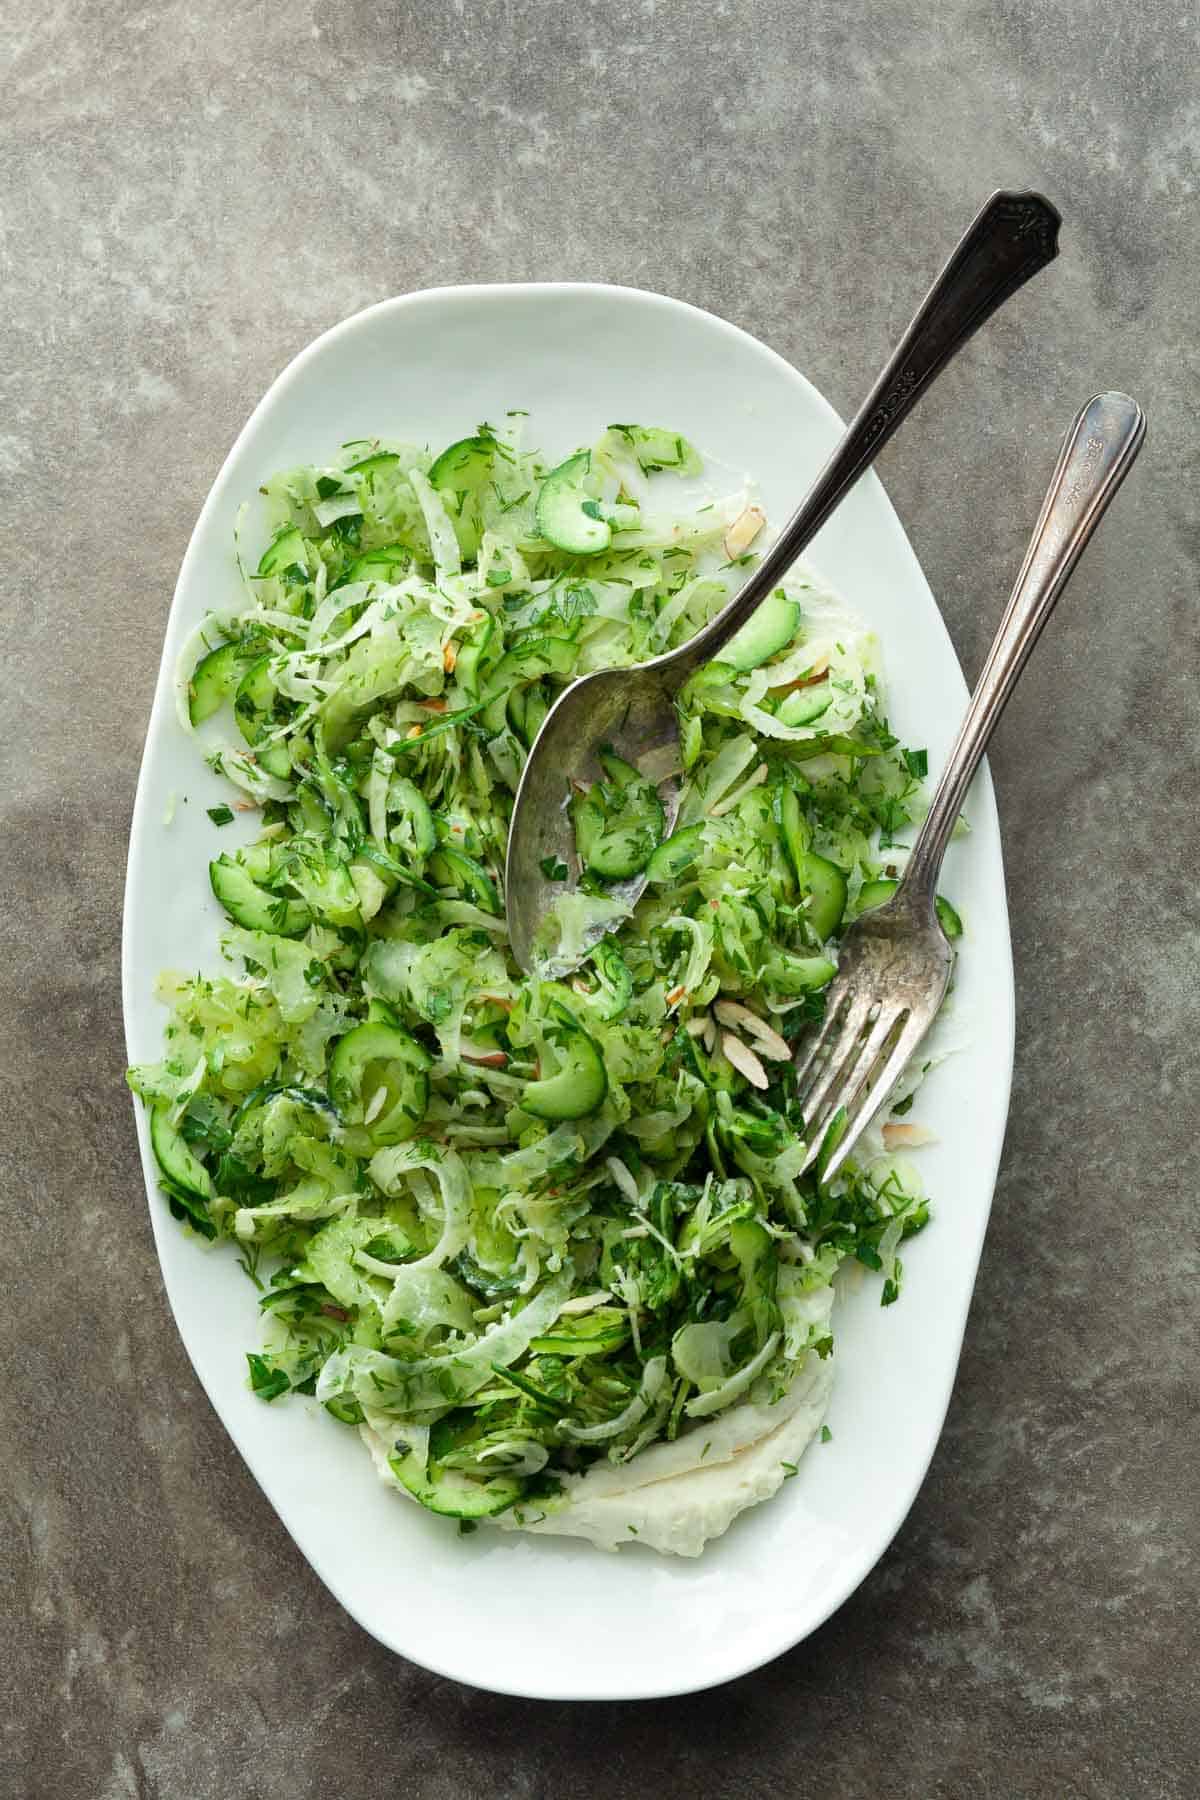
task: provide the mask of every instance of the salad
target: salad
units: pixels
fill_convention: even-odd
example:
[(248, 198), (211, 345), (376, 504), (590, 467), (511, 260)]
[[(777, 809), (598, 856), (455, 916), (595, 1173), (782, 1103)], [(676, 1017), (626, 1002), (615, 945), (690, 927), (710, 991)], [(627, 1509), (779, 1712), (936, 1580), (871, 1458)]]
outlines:
[[(417, 1503), (471, 1531), (479, 1521), (691, 1554), (786, 1479), (821, 1424), (832, 1380), (834, 1275), (850, 1259), (877, 1273), (884, 1305), (899, 1294), (902, 1243), (929, 1214), (920, 1179), (896, 1148), (921, 1130), (904, 1119), (921, 1071), (906, 1074), (881, 1137), (832, 1183), (800, 1171), (806, 1127), (796, 1105), (791, 1045), (820, 1014), (841, 929), (895, 887), (898, 835), (920, 814), (925, 757), (888, 731), (874, 638), (799, 568), (681, 696), (675, 768), (634, 768), (601, 747), (596, 782), (562, 797), (575, 822), (576, 862), (544, 871), (562, 884), (550, 958), (526, 977), (508, 954), (501, 881), (512, 800), (529, 747), (557, 693), (578, 675), (678, 646), (720, 609), (750, 562), (765, 519), (745, 487), (715, 497), (698, 451), (671, 430), (620, 424), (554, 468), (522, 443), (523, 413), (432, 454), (402, 443), (350, 442), (324, 466), (289, 469), (264, 485), (271, 540), (244, 577), (241, 604), (208, 617), (185, 649), (176, 686), (181, 720), (230, 796), (214, 808), (209, 883), (224, 914), (224, 974), (162, 976), (169, 1016), (162, 1061), (132, 1069), (169, 1209), (190, 1231), (234, 1245), (263, 1315), (248, 1380), (265, 1403), (307, 1394), (366, 1442), (386, 1480)], [(676, 829), (666, 837), (655, 784), (678, 771), (684, 785)], [(649, 886), (633, 908), (613, 884), (644, 869)]]

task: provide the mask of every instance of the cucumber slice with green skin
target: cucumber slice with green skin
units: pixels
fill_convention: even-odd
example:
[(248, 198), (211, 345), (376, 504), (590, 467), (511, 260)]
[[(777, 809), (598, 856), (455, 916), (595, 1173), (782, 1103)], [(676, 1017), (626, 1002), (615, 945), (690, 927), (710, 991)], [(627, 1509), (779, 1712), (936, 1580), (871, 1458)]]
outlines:
[(163, 1175), (174, 1185), (195, 1198), (208, 1201), (215, 1197), (215, 1188), (209, 1173), (192, 1151), (170, 1117), (170, 1105), (161, 1101), (155, 1103), (150, 1112), (150, 1137), (154, 1156)]
[(829, 958), (822, 956), (803, 957), (780, 949), (768, 959), (764, 982), (769, 991), (785, 996), (796, 995), (825, 986), (834, 976), (837, 965)]
[(530, 1348), (533, 1353), (572, 1357), (602, 1355), (620, 1348), (629, 1340), (630, 1332), (627, 1315), (615, 1308), (601, 1307), (588, 1314), (559, 1321), (550, 1332), (532, 1340)]
[(428, 476), (430, 484), (441, 497), (454, 526), (464, 560), (476, 559), (483, 528), (478, 496), (491, 482), (494, 473), (495, 443), (491, 437), (476, 436), (458, 441), (443, 451), (430, 468)]
[[(367, 1108), (379, 1105), (365, 1127), (373, 1143), (384, 1146), (400, 1143), (414, 1136), (428, 1108), (430, 1056), (417, 1041), (393, 1024), (369, 1021), (349, 1032), (336, 1044), (330, 1059), (329, 1092), (341, 1118), (348, 1125), (362, 1125)], [(376, 1097), (380, 1088), (384, 1088), (385, 1100), (378, 1105)]]
[(605, 779), (571, 804), (578, 851), (588, 870), (604, 879), (624, 879), (641, 871), (663, 839), (664, 812), (655, 787), (633, 766), (604, 745), (597, 754)]
[(434, 1513), (451, 1518), (472, 1519), (494, 1516), (505, 1511), (521, 1498), (526, 1484), (519, 1478), (503, 1475), (477, 1480), (457, 1470), (442, 1468), (432, 1461), (423, 1467), (415, 1453), (390, 1455), (389, 1466), (399, 1482), (422, 1506)]
[(348, 866), (323, 846), (295, 840), (281, 862), (289, 880), (318, 919), (336, 928), (361, 926), (360, 899)]
[(754, 1317), (760, 1344), (766, 1340), (777, 1314), (775, 1305), (779, 1264), (775, 1242), (763, 1226), (755, 1219), (739, 1219), (730, 1227), (729, 1246), (739, 1266), (742, 1282), (742, 1300)]
[(227, 855), (223, 855), (209, 864), (210, 882), (214, 895), (231, 918), (245, 928), (287, 937), (300, 937), (312, 922), (312, 912), (302, 901), (277, 896), (258, 884), (244, 865)]
[(462, 851), (450, 845), (440, 845), (428, 862), (428, 873), (431, 879), (440, 886), (454, 887), (480, 908), (497, 916), (502, 911), (498, 890), (487, 871), (480, 863)]
[(798, 727), (813, 723), (827, 712), (832, 703), (833, 695), (829, 682), (825, 681), (810, 687), (798, 688), (785, 696), (778, 706), (776, 715), (780, 722), (790, 727)]
[(650, 785), (637, 768), (617, 755), (607, 744), (598, 749), (598, 760), (608, 783), (616, 788), (629, 789), (639, 786), (646, 787)]
[(345, 472), (348, 474), (362, 476), (376, 473), (396, 467), (400, 460), (398, 453), (381, 451), (372, 454), (348, 466)]
[(594, 789), (584, 794), (574, 794), (571, 801), (570, 810), (579, 859), (586, 867), (589, 863), (591, 854), (603, 831), (605, 823), (605, 814), (602, 807), (592, 796)]
[(579, 653), (579, 646), (569, 639), (546, 637), (527, 640), (506, 652), (489, 675), (487, 683), (487, 704), (482, 714), (484, 726), (494, 734), (503, 730), (507, 722), (507, 708), (511, 690), (515, 684), (528, 684), (547, 675), (567, 676), (573, 672)]
[(437, 834), (432, 811), (419, 789), (406, 777), (393, 776), (389, 785), (389, 807), (402, 815), (402, 837), (398, 840), (392, 837), (392, 841), (404, 844), (406, 836), (414, 854), (422, 858), (428, 857), (436, 847)]
[[(863, 885), (857, 900), (857, 915), (873, 910), (886, 902), (897, 890), (899, 882), (893, 879), (878, 879)], [(963, 932), (962, 919), (953, 906), (944, 896), (936, 895), (935, 910), (943, 931), (948, 939), (959, 938)]]
[(562, 1031), (561, 1049), (563, 1061), (558, 1073), (550, 1077), (527, 1085), (519, 1103), (524, 1110), (537, 1118), (556, 1121), (583, 1117), (593, 1112), (604, 1102), (608, 1089), (607, 1072), (602, 1053), (596, 1043), (565, 1008), (560, 1008)]
[(264, 553), (257, 568), (256, 575), (261, 578), (275, 575), (296, 564), (306, 566), (304, 537), (299, 528), (291, 525), (280, 530)]
[(689, 678), (682, 692), (684, 697), (694, 696), (711, 689), (726, 686), (738, 671), (729, 661), (718, 661), (705, 665)]
[(547, 542), (572, 555), (585, 556), (593, 555), (610, 547), (612, 528), (600, 515), (599, 503), (586, 493), (583, 484), (591, 465), (591, 453), (585, 451), (569, 458), (549, 473), (543, 481), (535, 506), (535, 527)]
[(624, 816), (617, 823), (606, 825), (590, 850), (587, 865), (590, 872), (605, 880), (623, 880), (637, 874), (644, 869), (662, 837), (663, 813), (660, 803), (655, 812)]
[(454, 673), (459, 684), (474, 698), (480, 694), (481, 670), (495, 636), (495, 627), (491, 616), (487, 615), (473, 627), (470, 633), (459, 643)]
[(617, 945), (611, 938), (606, 937), (599, 942), (591, 953), (591, 960), (595, 968), (603, 1000), (598, 1009), (602, 1018), (607, 1020), (619, 1017), (629, 1004), (633, 993), (633, 979), (632, 974)]
[(526, 745), (531, 748), (550, 709), (551, 703), (541, 683), (536, 683), (525, 692), (525, 700), (523, 720), (523, 734)]
[(675, 882), (695, 864), (703, 843), (703, 826), (698, 824), (682, 829), (663, 841), (649, 858), (645, 868), (646, 880), (654, 885)]
[(397, 580), (408, 571), (412, 563), (412, 553), (399, 543), (368, 550), (354, 560), (336, 585), (338, 586), (371, 580), (389, 582)]
[(196, 727), (215, 714), (233, 695), (254, 655), (238, 643), (225, 643), (212, 650), (197, 663), (188, 685), (190, 722)]
[(525, 732), (526, 693), (523, 688), (512, 688), (506, 702), (506, 720), (510, 729), (527, 745), (528, 741)]
[(780, 785), (776, 790), (773, 803), (774, 814), (790, 861), (797, 880), (803, 883), (811, 846), (811, 833), (802, 809), (798, 793), (792, 787)]
[(752, 671), (785, 648), (793, 639), (800, 625), (801, 607), (786, 596), (781, 588), (767, 596), (752, 616), (724, 649), (722, 653), (722, 661), (740, 672)]
[(291, 755), (284, 743), (259, 746), (261, 738), (275, 723), (274, 707), (278, 690), (271, 672), (272, 656), (268, 654), (255, 659), (245, 671), (238, 685), (234, 701), (234, 712), (239, 729), (246, 740), (255, 750), (257, 760), (267, 773), (285, 779), (291, 773)]
[(847, 881), (844, 872), (832, 862), (810, 849), (798, 874), (802, 887), (807, 890), (806, 914), (821, 942), (827, 941), (839, 927), (845, 912), (847, 897)]

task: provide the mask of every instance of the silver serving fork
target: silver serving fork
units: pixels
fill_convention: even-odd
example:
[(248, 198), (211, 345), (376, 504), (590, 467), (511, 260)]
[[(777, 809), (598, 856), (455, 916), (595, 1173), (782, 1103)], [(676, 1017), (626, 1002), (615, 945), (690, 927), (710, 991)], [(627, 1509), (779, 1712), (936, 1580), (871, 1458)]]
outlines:
[(954, 956), (935, 912), (936, 884), (948, 841), (983, 753), (1030, 654), (1087, 543), (1141, 447), (1146, 427), (1142, 409), (1126, 395), (1110, 391), (1087, 402), (1068, 432), (1017, 581), (900, 884), (891, 899), (852, 924), (840, 946), (838, 972), (827, 993), (824, 1019), (798, 1057), (797, 1098), (807, 1126), (806, 1169), (816, 1162), (822, 1181), (832, 1181), (885, 1103), (939, 1010), (950, 980)]

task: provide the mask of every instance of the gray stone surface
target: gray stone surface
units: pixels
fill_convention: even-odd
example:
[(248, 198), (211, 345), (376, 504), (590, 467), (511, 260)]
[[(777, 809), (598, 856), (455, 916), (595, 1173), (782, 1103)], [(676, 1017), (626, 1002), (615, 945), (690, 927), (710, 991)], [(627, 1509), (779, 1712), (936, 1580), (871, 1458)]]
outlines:
[[(340, 6), (80, 2), (0, 10), (4, 294), (0, 391), (4, 600), (0, 1100), (4, 1269), (2, 1652), (0, 1792), (33, 1800), (207, 1800), (214, 1797), (724, 1794), (1172, 1797), (1197, 1793), (1196, 1146), (1198, 731), (1196, 340), (1200, 145), (1193, 8), (1063, 0), (692, 0)], [(958, 229), (990, 187), (1042, 186), (1065, 212), (1064, 255), (952, 370), (882, 468), (969, 669), (976, 670), (1069, 415), (1098, 386), (1128, 386), (1148, 408), (1150, 445), (1016, 700), (993, 757), (1007, 841), (1019, 989), (1017, 1074), (1007, 1153), (950, 1421), (930, 1476), (895, 1546), (838, 1618), (762, 1674), (708, 1696), (630, 1707), (544, 1706), (467, 1692), (393, 1659), (341, 1615), (275, 1520), (198, 1391), (160, 1292), (122, 1074), (118, 950), (125, 837), (166, 609), (193, 516), (243, 416), (281, 365), (319, 330), (373, 299), (431, 283), (530, 277), (590, 277), (658, 288), (728, 315), (779, 348), (847, 411)]]

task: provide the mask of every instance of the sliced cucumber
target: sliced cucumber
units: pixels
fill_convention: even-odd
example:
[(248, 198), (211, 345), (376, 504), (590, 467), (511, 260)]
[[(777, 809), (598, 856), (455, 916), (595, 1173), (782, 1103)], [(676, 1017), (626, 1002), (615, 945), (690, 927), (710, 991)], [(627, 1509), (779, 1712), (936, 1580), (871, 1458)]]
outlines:
[(170, 1117), (170, 1109), (166, 1102), (157, 1102), (150, 1111), (150, 1135), (153, 1152), (160, 1169), (170, 1182), (180, 1189), (198, 1199), (209, 1201), (215, 1196), (214, 1184), (208, 1172), (192, 1151)]
[(459, 644), (454, 672), (457, 680), (467, 693), (474, 697), (479, 695), (481, 669), (493, 640), (495, 633), (494, 622), (489, 614), (474, 625), (471, 631)]
[(605, 779), (594, 785), (573, 809), (578, 850), (589, 871), (605, 879), (625, 879), (643, 870), (661, 842), (665, 816), (655, 786), (644, 778), (637, 769), (605, 746), (597, 754)]
[(632, 974), (616, 942), (611, 937), (605, 937), (594, 947), (590, 958), (595, 968), (603, 1000), (598, 1009), (602, 1018), (611, 1019), (621, 1016), (628, 1005), (633, 993), (633, 979)]
[(549, 1332), (531, 1341), (530, 1349), (533, 1353), (573, 1357), (606, 1354), (623, 1346), (629, 1340), (630, 1332), (627, 1314), (613, 1307), (600, 1307), (588, 1314), (561, 1319)]
[(598, 801), (593, 798), (594, 789), (582, 794), (575, 793), (571, 798), (570, 810), (575, 836), (577, 853), (582, 864), (588, 866), (592, 852), (603, 831), (605, 823), (605, 813)]
[[(393, 776), (389, 782), (388, 797), (389, 808), (402, 815), (399, 827), (394, 826), (389, 834), (391, 841), (411, 850), (413, 854), (423, 859), (432, 853), (436, 845), (436, 830), (431, 810), (423, 795), (413, 782), (405, 777)], [(397, 829), (402, 835), (396, 837)]]
[(502, 909), (498, 891), (488, 872), (478, 861), (451, 845), (443, 844), (437, 848), (428, 863), (428, 875), (438, 885), (456, 888), (481, 909), (498, 916)]
[[(373, 1143), (381, 1145), (397, 1144), (412, 1137), (424, 1118), (429, 1098), (428, 1072), (433, 1060), (416, 1040), (391, 1023), (369, 1021), (348, 1032), (336, 1045), (330, 1058), (329, 1093), (344, 1123), (355, 1125), (364, 1124)], [(383, 1103), (376, 1101), (380, 1087), (385, 1091)], [(364, 1120), (369, 1108), (373, 1117)]]
[(671, 470), (687, 475), (699, 475), (704, 467), (699, 454), (686, 438), (665, 428), (615, 424), (608, 427), (608, 431), (633, 453), (644, 474), (665, 470)]
[(781, 785), (775, 790), (774, 813), (784, 845), (797, 880), (803, 882), (811, 845), (811, 833), (803, 812), (798, 793), (790, 786)]
[(262, 556), (256, 572), (257, 577), (263, 578), (274, 575), (294, 565), (305, 566), (305, 540), (299, 528), (294, 526), (285, 526), (277, 534)]
[(493, 1516), (506, 1510), (521, 1498), (525, 1484), (518, 1478), (499, 1474), (484, 1480), (477, 1480), (457, 1470), (444, 1468), (431, 1461), (426, 1466), (405, 1446), (397, 1446), (397, 1452), (389, 1457), (389, 1466), (399, 1482), (422, 1506), (439, 1515), (462, 1519), (473, 1519)]
[(370, 475), (396, 467), (400, 460), (399, 454), (395, 452), (378, 451), (348, 466), (345, 473), (359, 476)]
[(832, 703), (833, 695), (829, 681), (825, 680), (812, 686), (795, 689), (784, 697), (777, 709), (776, 716), (782, 724), (792, 727), (804, 726), (813, 723), (827, 712)]
[(752, 670), (783, 650), (792, 640), (798, 630), (801, 618), (801, 608), (780, 589), (775, 589), (760, 605), (753, 615), (723, 650), (722, 661), (741, 673)]
[(601, 515), (599, 503), (586, 492), (583, 484), (591, 465), (591, 453), (584, 451), (569, 458), (545, 476), (535, 506), (535, 527), (547, 542), (572, 555), (588, 556), (609, 548), (612, 534), (611, 527)]
[(678, 831), (663, 841), (653, 853), (646, 864), (645, 873), (648, 882), (658, 884), (674, 882), (695, 864), (703, 839), (703, 825), (696, 824)]
[(288, 879), (318, 919), (336, 928), (361, 926), (361, 906), (359, 894), (348, 866), (325, 845), (298, 838), (292, 843), (281, 862)]
[(617, 755), (608, 744), (600, 746), (597, 754), (600, 765), (606, 779), (613, 787), (627, 789), (649, 785), (636, 767)]
[(493, 479), (495, 440), (490, 437), (476, 436), (452, 443), (435, 461), (427, 474), (430, 484), (440, 495), (454, 526), (464, 560), (473, 560), (477, 555), (483, 527), (478, 496)]
[(235, 717), (242, 735), (255, 750), (257, 760), (268, 773), (285, 779), (291, 772), (291, 754), (283, 743), (260, 746), (260, 740), (275, 722), (274, 708), (278, 690), (271, 671), (273, 659), (269, 654), (257, 658), (246, 669), (238, 685), (234, 702)]
[(212, 716), (234, 694), (247, 667), (254, 657), (239, 643), (225, 643), (212, 650), (197, 663), (188, 685), (190, 722), (196, 727)]
[(404, 545), (392, 544), (367, 551), (355, 559), (338, 582), (338, 586), (371, 580), (389, 582), (395, 581), (407, 572), (412, 562), (412, 554)]
[(590, 851), (587, 865), (590, 872), (606, 880), (628, 879), (643, 870), (661, 840), (663, 814), (660, 803), (655, 813), (625, 816), (615, 823), (606, 825)]
[(400, 1022), (399, 1018), (394, 1008), (386, 1002), (376, 997), (371, 999), (368, 1004), (367, 1017), (367, 1023), (382, 1023), (397, 1027)]
[(573, 672), (579, 653), (579, 645), (565, 638), (541, 637), (526, 640), (506, 652), (489, 675), (486, 686), (487, 705), (481, 716), (484, 727), (493, 733), (502, 732), (507, 722), (507, 709), (512, 687), (517, 684), (528, 684), (547, 675), (566, 676)]
[(841, 924), (847, 902), (847, 881), (844, 872), (830, 860), (810, 850), (804, 860), (804, 865), (798, 872), (800, 883), (807, 893), (806, 912), (808, 919), (821, 942), (827, 941)]
[(244, 865), (226, 854), (209, 864), (210, 881), (213, 893), (230, 917), (245, 928), (287, 937), (300, 937), (312, 922), (312, 912), (302, 901), (277, 896), (258, 884)]
[(522, 735), (527, 747), (531, 748), (550, 709), (552, 703), (542, 683), (538, 682), (525, 691), (522, 727)]
[(527, 1084), (520, 1101), (521, 1107), (535, 1117), (548, 1120), (577, 1119), (593, 1112), (604, 1102), (608, 1089), (608, 1078), (603, 1056), (597, 1044), (565, 1008), (559, 1008), (562, 1026), (561, 1042), (562, 1064), (556, 1075)]
[(764, 974), (764, 984), (771, 991), (786, 996), (799, 994), (825, 986), (836, 974), (836, 964), (829, 958), (822, 956), (803, 957), (784, 950), (777, 950), (769, 957)]
[[(858, 915), (876, 909), (893, 896), (899, 884), (895, 879), (878, 879), (863, 885), (858, 897), (857, 906)], [(944, 896), (936, 895), (935, 910), (943, 931), (948, 939), (959, 938), (963, 932), (962, 919), (953, 906)]]

